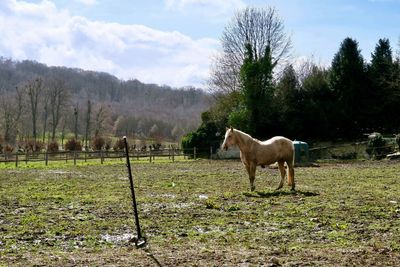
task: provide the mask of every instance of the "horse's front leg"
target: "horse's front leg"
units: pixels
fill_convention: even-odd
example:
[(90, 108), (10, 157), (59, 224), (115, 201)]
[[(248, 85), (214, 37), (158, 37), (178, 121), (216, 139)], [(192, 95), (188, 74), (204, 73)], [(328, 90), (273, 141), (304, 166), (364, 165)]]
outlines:
[(246, 168), (249, 176), (250, 186), (251, 191), (254, 191), (255, 190), (255, 186), (254, 184), (255, 178), (256, 166), (253, 164), (248, 164), (250, 165), (246, 165)]

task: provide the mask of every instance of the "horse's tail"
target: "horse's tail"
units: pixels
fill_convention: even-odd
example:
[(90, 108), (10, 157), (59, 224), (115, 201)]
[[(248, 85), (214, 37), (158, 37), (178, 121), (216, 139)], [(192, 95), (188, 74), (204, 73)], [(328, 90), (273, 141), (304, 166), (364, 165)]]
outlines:
[(294, 175), (294, 169), (295, 151), (294, 146), (291, 148), (293, 149), (292, 158), (287, 162), (288, 168), (288, 184), (290, 187), (291, 185), (293, 190), (295, 186)]

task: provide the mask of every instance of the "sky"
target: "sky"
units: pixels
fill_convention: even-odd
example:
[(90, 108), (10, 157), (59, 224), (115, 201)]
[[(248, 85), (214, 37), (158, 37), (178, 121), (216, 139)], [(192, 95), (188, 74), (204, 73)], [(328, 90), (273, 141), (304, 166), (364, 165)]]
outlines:
[(394, 53), (400, 49), (400, 0), (241, 0), (52, 0), (0, 0), (0, 56), (17, 60), (34, 60), (52, 66), (61, 66), (106, 72), (124, 80), (137, 79), (143, 82), (176, 87), (191, 86), (205, 88), (213, 59), (221, 51), (220, 38), (225, 27), (232, 19), (235, 13), (246, 6), (261, 7), (275, 7), (279, 15), (283, 19), (286, 33), (291, 37), (293, 48), (291, 52), (293, 62), (300, 62), (311, 58), (320, 65), (329, 66), (343, 39), (349, 37), (357, 40), (365, 61), (369, 60), (379, 38), (389, 38)]

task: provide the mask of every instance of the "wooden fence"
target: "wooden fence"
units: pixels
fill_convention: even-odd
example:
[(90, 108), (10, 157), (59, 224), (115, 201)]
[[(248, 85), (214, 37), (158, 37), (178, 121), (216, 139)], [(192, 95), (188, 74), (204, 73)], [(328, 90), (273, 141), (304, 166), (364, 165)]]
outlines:
[[(28, 162), (42, 162), (46, 165), (52, 161), (58, 161), (73, 162), (76, 166), (77, 161), (100, 160), (101, 164), (108, 159), (120, 159), (121, 161), (125, 160), (126, 155), (125, 151), (111, 151), (101, 150), (99, 151), (79, 151), (39, 152), (28, 152), (6, 153), (0, 154), (0, 163), (9, 164), (15, 164), (16, 167), (21, 164), (28, 164)], [(167, 148), (167, 149), (139, 151), (129, 151), (130, 160), (147, 160), (152, 163), (157, 158), (167, 158), (173, 162), (177, 159), (196, 159), (199, 154), (203, 156), (208, 153), (210, 159), (213, 152), (212, 149), (184, 149)]]
[[(21, 164), (27, 164), (30, 162), (42, 162), (46, 165), (53, 161), (65, 161), (65, 163), (72, 162), (75, 166), (78, 161), (99, 160), (101, 164), (110, 159), (119, 159), (125, 162), (125, 151), (111, 151), (101, 150), (99, 151), (73, 151), (45, 152), (30, 152), (6, 153), (0, 154), (0, 164), (13, 164), (17, 167)], [(152, 150), (140, 151), (134, 150), (129, 152), (130, 160), (138, 160), (153, 162), (160, 158), (172, 161), (184, 159), (192, 159), (196, 160), (199, 157), (212, 159), (215, 152), (211, 147), (200, 149), (196, 148), (182, 150), (184, 149), (169, 148), (157, 150)], [(360, 143), (337, 145), (310, 148), (309, 153), (309, 159), (312, 161), (320, 159), (368, 159), (372, 158), (366, 152), (366, 142), (360, 142)], [(396, 144), (390, 144), (384, 147), (389, 151), (396, 151)]]
[(398, 146), (393, 142), (381, 147), (370, 148), (370, 154), (367, 153), (368, 147), (367, 148), (368, 141), (355, 143), (347, 144), (336, 144), (328, 146), (320, 147), (313, 147), (309, 149), (309, 156), (311, 161), (326, 159), (353, 160), (351, 159), (363, 159), (384, 158), (387, 154), (395, 152), (399, 150)]

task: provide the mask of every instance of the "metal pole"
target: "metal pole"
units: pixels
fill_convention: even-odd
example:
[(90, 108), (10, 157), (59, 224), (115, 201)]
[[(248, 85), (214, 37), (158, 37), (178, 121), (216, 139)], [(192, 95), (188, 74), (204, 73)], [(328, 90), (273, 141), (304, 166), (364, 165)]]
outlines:
[(129, 177), (131, 192), (132, 200), (132, 204), (134, 213), (134, 217), (137, 231), (137, 238), (135, 242), (136, 247), (141, 247), (145, 245), (146, 244), (146, 240), (145, 239), (141, 234), (137, 206), (134, 189), (133, 179), (132, 175), (130, 162), (129, 157), (129, 151), (126, 136), (123, 137), (124, 140), (126, 156), (126, 165), (128, 169), (128, 173)]

